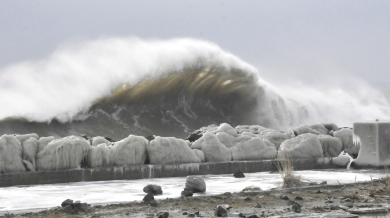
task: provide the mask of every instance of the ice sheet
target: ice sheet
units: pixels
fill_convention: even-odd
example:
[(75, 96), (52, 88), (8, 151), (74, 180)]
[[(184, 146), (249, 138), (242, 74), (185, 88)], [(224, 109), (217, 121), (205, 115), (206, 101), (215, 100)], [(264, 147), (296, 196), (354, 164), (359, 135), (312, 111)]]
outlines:
[[(163, 195), (154, 197), (157, 199), (174, 198), (178, 198), (185, 185), (185, 177), (178, 177), (176, 178), (161, 178), (134, 180), (121, 180), (109, 181), (69, 183), (25, 186), (19, 186), (0, 188), (0, 213), (39, 209), (40, 208), (48, 208), (58, 206), (66, 199), (78, 200), (92, 204), (100, 204), (135, 201), (141, 201), (145, 195), (142, 190), (148, 184), (156, 184), (161, 186), (163, 191)], [(279, 173), (261, 172), (259, 173), (246, 173), (246, 178), (234, 178), (231, 174), (227, 175), (210, 175), (202, 176), (205, 180), (207, 188), (205, 195), (209, 195), (220, 194), (226, 192), (239, 192), (244, 188), (251, 185), (259, 186), (264, 190), (279, 187), (282, 181)], [(347, 183), (358, 181), (367, 181), (388, 175), (382, 170), (311, 170), (309, 171), (296, 171), (296, 175), (301, 175), (303, 179), (315, 182), (319, 182), (326, 181), (330, 184)]]

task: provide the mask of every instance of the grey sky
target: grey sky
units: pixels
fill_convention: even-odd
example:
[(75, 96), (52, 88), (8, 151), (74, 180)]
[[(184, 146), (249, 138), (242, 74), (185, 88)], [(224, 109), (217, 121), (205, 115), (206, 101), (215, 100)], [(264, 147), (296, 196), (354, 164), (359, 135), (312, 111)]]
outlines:
[(268, 80), (277, 82), (283, 80), (300, 79), (307, 82), (313, 81), (317, 78), (333, 78), (357, 75), (372, 83), (390, 83), (390, 1), (361, 1), (357, 0), (345, 1), (229, 1), (98, 1), (94, 0), (86, 1), (73, 0), (61, 1), (0, 1), (0, 69), (14, 62), (41, 58), (48, 55), (60, 45), (103, 37), (118, 36), (135, 36), (146, 39), (152, 38), (163, 39), (182, 37), (198, 38), (217, 43), (220, 47), (236, 55), (259, 68), (261, 75)]

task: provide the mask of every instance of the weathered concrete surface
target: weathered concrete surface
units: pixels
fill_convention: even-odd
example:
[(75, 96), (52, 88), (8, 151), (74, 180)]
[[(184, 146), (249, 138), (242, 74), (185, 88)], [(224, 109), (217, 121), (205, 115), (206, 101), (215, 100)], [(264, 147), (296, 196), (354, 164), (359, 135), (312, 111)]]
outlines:
[[(190, 175), (225, 174), (233, 174), (238, 169), (245, 173), (271, 171), (277, 171), (276, 164), (277, 160), (261, 160), (257, 161), (244, 161), (230, 162), (208, 163), (175, 164), (163, 165), (133, 165), (118, 167), (112, 167), (88, 169), (78, 169), (59, 171), (44, 171), (0, 174), (0, 187), (21, 185), (64, 183), (72, 182), (91, 181), (118, 180), (131, 180), (147, 178), (182, 177)], [(295, 170), (321, 169), (328, 168), (336, 168), (331, 163), (330, 158), (321, 158), (319, 159), (298, 159), (292, 160)]]
[(373, 121), (371, 122), (355, 122), (353, 126), (354, 133), (353, 138), (354, 143), (356, 146), (360, 145), (360, 150), (357, 158), (354, 162), (354, 165), (361, 166), (379, 166), (390, 165), (390, 121), (384, 122)]

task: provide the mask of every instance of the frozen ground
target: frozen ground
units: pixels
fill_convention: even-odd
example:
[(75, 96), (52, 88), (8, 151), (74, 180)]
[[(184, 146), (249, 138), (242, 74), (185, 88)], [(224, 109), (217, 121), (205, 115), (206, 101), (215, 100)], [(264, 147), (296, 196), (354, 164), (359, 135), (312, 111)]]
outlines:
[[(174, 198), (178, 198), (184, 187), (185, 181), (184, 177), (168, 178), (133, 180), (99, 181), (101, 182), (85, 182), (54, 184), (45, 185), (17, 186), (4, 188), (0, 188), (0, 214), (7, 212), (18, 212), (28, 210), (44, 209), (52, 207), (59, 206), (63, 200), (68, 199), (78, 200), (92, 204), (98, 204), (113, 203), (135, 201), (141, 201), (145, 194), (141, 189), (148, 184), (157, 184), (163, 187), (163, 196), (156, 196), (157, 199)], [(239, 192), (244, 188), (251, 185), (259, 186), (264, 190), (278, 187), (281, 183), (281, 178), (279, 173), (259, 172), (261, 173), (247, 173), (245, 178), (238, 179), (230, 175), (211, 175), (203, 176), (207, 185), (207, 190), (205, 195), (212, 195), (227, 192)], [(296, 174), (301, 175), (303, 179), (315, 182), (327, 181), (328, 184), (349, 183), (357, 181), (365, 181), (386, 176), (386, 172), (382, 170), (312, 170), (308, 171), (297, 171)]]

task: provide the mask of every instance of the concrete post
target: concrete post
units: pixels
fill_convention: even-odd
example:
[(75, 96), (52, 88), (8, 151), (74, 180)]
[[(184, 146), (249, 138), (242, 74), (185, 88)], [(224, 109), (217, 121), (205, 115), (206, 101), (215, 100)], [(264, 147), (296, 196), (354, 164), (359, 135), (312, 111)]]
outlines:
[(355, 122), (353, 126), (353, 133), (354, 131), (353, 139), (354, 145), (360, 145), (360, 148), (358, 156), (354, 163), (359, 166), (381, 166), (390, 165), (390, 121), (385, 122), (381, 121), (368, 121), (366, 122)]

